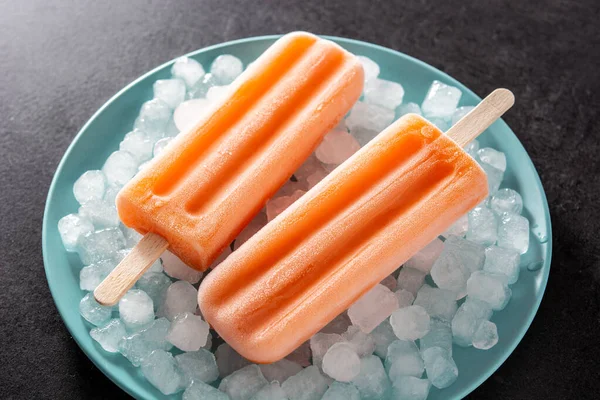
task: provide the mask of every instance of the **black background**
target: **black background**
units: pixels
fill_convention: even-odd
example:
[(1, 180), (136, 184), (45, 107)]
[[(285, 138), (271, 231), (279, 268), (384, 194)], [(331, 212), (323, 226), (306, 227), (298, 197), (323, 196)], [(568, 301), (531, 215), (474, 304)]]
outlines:
[(365, 40), (405, 52), (449, 73), (481, 96), (500, 85), (514, 90), (518, 104), (504, 117), (525, 146), (538, 170), (548, 196), (553, 224), (554, 252), (549, 284), (539, 312), (522, 343), (500, 369), (469, 397), (473, 399), (592, 399), (600, 397), (600, 353), (598, 340), (600, 313), (599, 211), (600, 177), (600, 37), (598, 0), (575, 1), (555, 0), (371, 1), (367, 0), (267, 1), (156, 1), (128, 0), (98, 1), (0, 0), (0, 399), (36, 399), (127, 398), (123, 392), (100, 373), (84, 355), (67, 332), (52, 301), (44, 275), (41, 250), (41, 230), (44, 201), (56, 166), (73, 137), (95, 110), (122, 87), (150, 69), (177, 56), (210, 44), (250, 36), (302, 30)]

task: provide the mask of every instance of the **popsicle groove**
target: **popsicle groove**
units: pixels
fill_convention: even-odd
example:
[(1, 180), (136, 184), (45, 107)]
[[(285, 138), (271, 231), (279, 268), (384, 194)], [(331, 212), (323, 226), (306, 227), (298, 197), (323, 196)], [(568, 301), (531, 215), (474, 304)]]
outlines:
[[(308, 63), (313, 64), (310, 73), (305, 75), (302, 82), (285, 82), (285, 77), (279, 85), (271, 86), (270, 91), (288, 91), (289, 95), (275, 110), (266, 110), (271, 114), (259, 124), (255, 131), (251, 125), (244, 134), (240, 135), (234, 127), (230, 128), (229, 137), (233, 134), (238, 137), (233, 138), (239, 147), (232, 151), (233, 156), (225, 158), (224, 164), (214, 177), (215, 183), (209, 187), (197, 187), (196, 192), (186, 204), (186, 210), (191, 213), (200, 214), (219, 198), (225, 188), (234, 180), (243, 180), (239, 172), (248, 169), (257, 160), (262, 158), (265, 152), (269, 151), (277, 137), (276, 133), (289, 123), (294, 120), (299, 111), (319, 93), (323, 87), (331, 84), (331, 78), (344, 66), (344, 59), (343, 54), (338, 52), (332, 53), (323, 52), (322, 47), (327, 44), (322, 43), (318, 45), (313, 45), (296, 65), (297, 69), (306, 69)], [(297, 85), (297, 90), (289, 91), (286, 84), (291, 85)], [(248, 141), (239, 140), (244, 136), (248, 137)], [(259, 111), (261, 107), (260, 103), (254, 107)], [(264, 97), (267, 102), (269, 94), (265, 93)], [(225, 134), (221, 143), (228, 139)], [(240, 124), (244, 123), (246, 119), (241, 119)]]
[(207, 129), (205, 134), (197, 137), (179, 156), (168, 170), (155, 182), (153, 191), (156, 195), (165, 196), (174, 190), (210, 152), (215, 142), (219, 140), (236, 122), (243, 118), (256, 102), (259, 99), (269, 93), (270, 89), (280, 81), (296, 64), (298, 60), (307, 55), (308, 49), (316, 43), (316, 38), (303, 37), (290, 43), (295, 47), (292, 51), (284, 51), (280, 54), (276, 54), (272, 63), (261, 72), (260, 76), (269, 76), (269, 80), (252, 79), (244, 82), (240, 87), (234, 88), (235, 92), (227, 102), (203, 123)]

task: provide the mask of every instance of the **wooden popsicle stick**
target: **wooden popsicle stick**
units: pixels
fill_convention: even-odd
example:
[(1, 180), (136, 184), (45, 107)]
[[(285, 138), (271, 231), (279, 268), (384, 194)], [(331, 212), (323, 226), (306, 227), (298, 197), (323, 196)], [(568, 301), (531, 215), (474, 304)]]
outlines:
[(462, 148), (482, 133), (494, 122), (504, 114), (507, 110), (511, 108), (515, 100), (513, 93), (509, 89), (500, 88), (495, 90), (485, 98), (470, 112), (462, 118), (446, 132), (446, 135), (453, 139)]
[(148, 268), (152, 265), (169, 246), (168, 242), (162, 236), (152, 233), (147, 233), (133, 249), (101, 283), (94, 291), (94, 297), (97, 302), (106, 306), (111, 306), (116, 304), (124, 295), (137, 281)]

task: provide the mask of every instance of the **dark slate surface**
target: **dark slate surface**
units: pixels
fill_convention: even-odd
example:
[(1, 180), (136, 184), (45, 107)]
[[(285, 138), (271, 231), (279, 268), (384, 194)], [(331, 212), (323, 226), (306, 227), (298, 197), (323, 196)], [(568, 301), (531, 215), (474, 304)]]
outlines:
[(392, 1), (230, 1), (92, 1), (0, 0), (0, 399), (39, 399), (124, 398), (128, 397), (93, 366), (68, 334), (51, 299), (43, 271), (40, 234), (45, 197), (56, 166), (77, 131), (99, 106), (126, 84), (148, 70), (176, 56), (215, 43), (248, 36), (287, 32), (299, 29), (369, 41), (408, 53), (445, 71), (482, 95), (501, 84), (513, 89), (519, 104), (505, 117), (538, 167), (550, 204), (555, 244), (551, 277), (541, 309), (520, 346), (497, 373), (471, 395), (472, 399), (594, 399), (600, 394), (598, 335), (600, 312), (599, 211), (596, 198), (600, 192), (600, 100), (600, 32), (597, 21), (600, 5), (596, 0), (464, 1), (459, 2), (418, 0)]

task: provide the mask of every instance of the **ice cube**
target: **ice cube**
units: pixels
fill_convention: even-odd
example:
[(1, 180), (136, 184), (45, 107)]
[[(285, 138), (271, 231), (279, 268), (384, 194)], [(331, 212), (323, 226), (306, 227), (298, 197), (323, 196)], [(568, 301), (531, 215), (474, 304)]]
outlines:
[(201, 64), (195, 60), (184, 56), (177, 59), (174, 63), (171, 69), (171, 73), (173, 78), (177, 78), (183, 80), (188, 88), (192, 87), (196, 82), (204, 76), (205, 72)]
[(280, 214), (303, 195), (305, 192), (301, 190), (297, 190), (290, 196), (274, 197), (267, 201), (266, 206), (266, 212), (267, 220), (270, 221), (272, 220)]
[(129, 332), (136, 332), (150, 324), (154, 319), (154, 307), (152, 299), (142, 290), (134, 289), (130, 289), (121, 299), (119, 302), (119, 312), (120, 318)]
[(228, 84), (234, 81), (236, 77), (242, 73), (243, 69), (243, 64), (241, 60), (234, 56), (229, 54), (225, 54), (217, 57), (213, 62), (211, 66), (210, 73), (214, 76), (216, 80), (222, 84)]
[(159, 140), (154, 144), (153, 151), (153, 156), (155, 157), (161, 153), (168, 145), (173, 139), (172, 137), (166, 137)]
[(93, 291), (108, 275), (114, 268), (117, 264), (112, 260), (103, 260), (85, 267), (80, 270), (80, 289), (88, 291)]
[(396, 289), (397, 283), (395, 276), (389, 275), (381, 281), (380, 284), (386, 287), (392, 291), (393, 291)]
[(277, 381), (275, 381), (262, 387), (250, 400), (283, 400), (287, 398), (285, 393), (281, 387), (280, 383)]
[(392, 291), (380, 283), (366, 293), (353, 304), (348, 310), (348, 315), (353, 324), (357, 326), (364, 332), (370, 332), (384, 320), (391, 315), (392, 312), (398, 308), (398, 300)]
[(177, 314), (188, 312), (193, 314), (195, 312), (197, 305), (197, 291), (188, 281), (178, 281), (171, 284), (166, 291), (165, 300), (162, 306), (159, 310), (159, 315), (161, 315), (172, 321)]
[(480, 164), (487, 176), (489, 194), (491, 195), (495, 194), (498, 190), (503, 179), (504, 172), (488, 164), (481, 162)]
[(152, 352), (141, 361), (141, 371), (148, 381), (165, 395), (173, 394), (184, 389), (184, 379), (172, 354), (166, 351), (158, 349)]
[(154, 140), (151, 139), (149, 135), (144, 132), (138, 130), (134, 130), (126, 134), (119, 146), (119, 150), (127, 152), (134, 156), (138, 164), (148, 160), (152, 157), (153, 153)]
[(429, 121), (433, 124), (439, 129), (443, 132), (447, 131), (449, 129), (450, 125), (448, 119), (439, 117), (428, 117)]
[(184, 101), (186, 93), (186, 85), (184, 81), (180, 79), (164, 79), (162, 80), (157, 80), (153, 85), (154, 98), (161, 100), (174, 110), (180, 103)]
[(321, 333), (319, 332), (312, 336), (310, 340), (310, 348), (312, 352), (312, 364), (318, 367), (321, 367), (323, 357), (331, 346), (336, 343), (344, 341), (344, 339), (341, 335), (337, 334), (333, 334)]
[(198, 282), (202, 276), (202, 272), (194, 269), (188, 266), (170, 251), (166, 250), (161, 256), (162, 263), (165, 273), (175, 279), (184, 280), (193, 284)]
[(144, 291), (152, 299), (155, 311), (163, 304), (166, 294), (168, 288), (172, 282), (167, 276), (162, 273), (146, 273), (136, 282), (136, 287)]
[(433, 266), (431, 272), (431, 276), (436, 285), (440, 288), (451, 291), (456, 294), (456, 299), (460, 299), (466, 295), (466, 284), (471, 272), (463, 263), (461, 256), (455, 252), (446, 250), (440, 256)]
[(455, 124), (461, 119), (474, 109), (474, 107), (472, 106), (461, 106), (463, 107), (458, 107), (454, 113), (452, 114), (451, 121), (451, 125)]
[(63, 245), (67, 251), (72, 252), (76, 251), (79, 239), (94, 232), (94, 225), (90, 220), (77, 214), (69, 214), (59, 220), (58, 225), (58, 230), (62, 240)]
[(359, 327), (353, 325), (348, 327), (347, 331), (342, 334), (342, 336), (360, 357), (364, 357), (373, 353), (375, 349), (375, 342), (371, 335), (366, 333), (362, 331)]
[(328, 164), (338, 165), (342, 163), (360, 149), (360, 145), (354, 137), (344, 130), (338, 130), (334, 129), (326, 135), (321, 143), (317, 148), (315, 152), (317, 159), (323, 163)]
[(308, 188), (309, 189), (313, 188), (315, 186), (328, 175), (328, 172), (324, 170), (319, 170), (308, 176), (306, 180)]
[(307, 341), (302, 344), (286, 357), (286, 359), (293, 361), (304, 367), (311, 365), (312, 349), (311, 351), (310, 341)]
[[(167, 123), (165, 129), (164, 133), (163, 138), (173, 138), (177, 136), (180, 132), (180, 131), (175, 124), (173, 116), (171, 116), (171, 117)], [(160, 138), (156, 138), (158, 143)]]
[(479, 142), (477, 139), (473, 139), (473, 140), (464, 146), (464, 150), (472, 157), (476, 159), (477, 159), (477, 151), (479, 150), (480, 146)]
[(428, 396), (431, 385), (428, 379), (421, 379), (417, 377), (409, 376), (401, 376), (393, 380), (392, 397), (395, 400), (426, 400)]
[(341, 334), (346, 332), (351, 323), (351, 322), (346, 312), (343, 312), (326, 325), (325, 327), (320, 330), (320, 332), (325, 333), (334, 333)]
[(397, 339), (392, 327), (389, 322), (389, 320), (385, 320), (371, 332), (370, 336), (374, 339), (375, 347), (374, 353), (381, 358), (385, 358), (387, 355), (388, 348), (391, 343)]
[(483, 269), (484, 271), (504, 275), (508, 278), (508, 284), (514, 284), (518, 280), (520, 268), (519, 267), (520, 257), (519, 252), (513, 249), (507, 249), (495, 246), (491, 246), (485, 249), (486, 258)]
[(219, 390), (227, 393), (232, 400), (248, 400), (264, 386), (268, 384), (268, 382), (264, 377), (260, 369), (257, 365), (253, 364), (244, 367), (234, 372), (222, 380), (219, 386)]
[(496, 324), (487, 320), (483, 320), (479, 325), (475, 331), (472, 339), (473, 347), (483, 350), (487, 350), (491, 348), (497, 344), (498, 340), (498, 334)]
[(134, 129), (136, 129), (146, 133), (152, 138), (156, 140), (164, 136), (165, 130), (173, 112), (172, 108), (166, 103), (159, 99), (155, 98), (144, 103), (137, 118), (134, 123)]
[(401, 104), (404, 96), (404, 88), (398, 83), (381, 79), (371, 79), (364, 88), (364, 94), (365, 102), (378, 105), (387, 108), (394, 109)]
[(508, 303), (511, 297), (512, 293), (511, 289), (508, 286), (508, 278), (504, 275), (497, 274), (484, 271), (477, 271), (472, 274), (467, 283), (467, 292), (470, 297), (483, 301), (489, 304), (494, 311), (502, 310)]
[(323, 358), (322, 364), (324, 373), (338, 381), (345, 382), (349, 382), (359, 374), (360, 370), (360, 359), (353, 347), (349, 343), (341, 342), (335, 344), (329, 348)]
[(229, 396), (221, 391), (203, 382), (199, 381), (194, 381), (191, 385), (187, 387), (182, 396), (182, 400), (230, 400)]
[(321, 400), (360, 400), (360, 394), (355, 386), (349, 383), (333, 382), (325, 393)]
[(120, 228), (125, 238), (127, 248), (132, 248), (136, 246), (138, 242), (144, 237), (140, 234), (134, 229), (128, 228), (121, 224)]
[(103, 200), (110, 204), (115, 206), (116, 208), (116, 197), (120, 190), (121, 190), (121, 186), (115, 185), (111, 185), (107, 186), (105, 193), (103, 197)]
[(278, 361), (270, 364), (263, 364), (259, 366), (265, 378), (270, 382), (274, 381), (283, 382), (290, 377), (300, 372), (303, 368), (300, 364), (284, 358), (284, 359)]
[(494, 244), (497, 239), (498, 222), (495, 213), (485, 206), (476, 207), (468, 213), (469, 225), (469, 229), (466, 236), (468, 240), (488, 246)]
[(225, 98), (228, 93), (230, 85), (225, 85), (221, 86), (217, 85), (218, 86), (212, 86), (207, 92), (206, 97), (211, 103), (216, 102), (224, 98)]
[(73, 192), (76, 199), (80, 204), (84, 204), (88, 201), (93, 200), (101, 200), (104, 195), (106, 187), (106, 179), (103, 172), (99, 170), (90, 170), (81, 175), (75, 182), (73, 188)]
[(490, 202), (490, 208), (499, 215), (500, 215), (506, 212), (511, 213), (517, 214), (521, 214), (523, 207), (523, 201), (521, 195), (517, 192), (508, 188), (504, 188), (499, 190), (491, 197)]
[(182, 103), (175, 109), (173, 119), (176, 126), (181, 132), (186, 131), (196, 125), (196, 124), (205, 114), (212, 103), (209, 100), (202, 98), (188, 100)]
[(210, 73), (206, 73), (203, 77), (198, 80), (193, 86), (188, 89), (187, 98), (190, 99), (196, 99), (205, 98), (208, 91), (211, 87), (220, 84), (214, 76)]
[(463, 265), (472, 272), (482, 269), (485, 258), (485, 247), (480, 244), (455, 236), (449, 236), (444, 243), (444, 251), (451, 252), (459, 256)]
[(445, 349), (452, 355), (452, 344), (453, 342), (452, 329), (449, 323), (447, 322), (436, 319), (431, 319), (429, 332), (419, 340), (420, 350), (423, 351), (432, 347), (439, 347)]
[(209, 269), (213, 269), (215, 268), (229, 256), (232, 252), (231, 246), (226, 246), (221, 253), (209, 267)]
[(186, 385), (187, 386), (193, 382), (201, 381), (207, 383), (215, 382), (219, 375), (214, 355), (209, 351), (205, 349), (201, 349), (197, 351), (180, 354), (175, 357), (177, 364), (185, 379)]
[(362, 65), (364, 73), (364, 78), (365, 84), (370, 81), (376, 79), (379, 75), (380, 71), (380, 67), (376, 62), (369, 58), (365, 56), (357, 56)]
[(437, 347), (433, 347), (425, 350), (422, 354), (428, 378), (432, 385), (440, 389), (448, 387), (454, 383), (458, 376), (458, 370), (454, 361), (447, 350)]
[(112, 153), (105, 162), (102, 168), (102, 172), (105, 174), (108, 184), (122, 186), (130, 180), (137, 172), (139, 163), (131, 153), (119, 150)]
[(393, 381), (402, 376), (410, 376), (421, 377), (424, 370), (424, 365), (418, 348), (413, 341), (396, 340), (390, 344), (384, 365), (389, 377)]
[(448, 238), (449, 236), (453, 236), (464, 237), (468, 229), (468, 214), (465, 214), (457, 220), (444, 232), (442, 234), (443, 237)]
[(114, 205), (106, 202), (103, 200), (90, 200), (80, 207), (79, 206), (78, 214), (83, 217), (91, 221), (97, 229), (110, 228), (119, 226), (120, 222), (117, 211)]
[(390, 317), (390, 323), (397, 337), (402, 340), (415, 340), (424, 336), (429, 330), (430, 318), (426, 311), (422, 306), (414, 305), (396, 310)]
[(497, 246), (505, 248), (514, 249), (521, 254), (526, 253), (529, 247), (529, 220), (526, 218), (520, 215), (512, 213), (503, 213), (500, 217), (500, 221), (498, 229), (498, 239)]
[(307, 179), (317, 171), (325, 171), (323, 165), (316, 157), (313, 152), (306, 160), (294, 173), (294, 177), (298, 180), (296, 184), (292, 184), (289, 181), (276, 195), (288, 196), (292, 194), (297, 190), (307, 190)]
[(438, 288), (434, 288), (428, 285), (423, 285), (417, 294), (416, 298), (413, 305), (418, 305), (424, 308), (429, 316), (434, 318), (438, 318), (446, 321), (450, 321), (458, 308), (455, 300), (456, 294), (451, 291)]
[(397, 288), (406, 290), (410, 292), (415, 295), (421, 287), (423, 285), (426, 273), (420, 270), (404, 266), (401, 269), (399, 273), (398, 278)]
[(79, 310), (82, 317), (89, 322), (94, 325), (98, 326), (103, 325), (110, 320), (112, 313), (112, 307), (103, 306), (96, 302), (94, 298), (92, 293), (87, 293), (81, 300), (79, 306)]
[(118, 351), (118, 344), (127, 334), (124, 324), (118, 319), (112, 319), (102, 326), (96, 327), (90, 330), (90, 335), (95, 341), (99, 343), (104, 350), (111, 353), (114, 353)]
[(391, 384), (381, 361), (377, 356), (372, 355), (361, 359), (361, 369), (359, 375), (351, 381), (359, 391), (362, 400), (375, 400), (386, 399), (391, 393)]
[(443, 242), (438, 238), (436, 238), (407, 261), (404, 265), (405, 267), (419, 270), (427, 274), (430, 272), (434, 262), (438, 258), (444, 247)]
[(170, 322), (164, 318), (158, 318), (145, 328), (138, 332), (124, 338), (119, 342), (118, 347), (119, 352), (129, 360), (136, 367), (140, 365), (141, 361), (153, 351), (159, 349), (168, 351), (172, 348), (172, 344), (165, 339), (167, 332), (170, 326)]
[(412, 293), (404, 289), (399, 289), (394, 293), (398, 300), (399, 309), (400, 308), (402, 308), (407, 307), (413, 304), (415, 297)]
[(226, 343), (224, 343), (219, 346), (215, 352), (215, 355), (220, 377), (223, 378), (244, 367), (252, 363), (240, 355), (232, 348)]
[(303, 369), (302, 371), (289, 378), (281, 385), (289, 400), (320, 400), (328, 387), (327, 382), (317, 367), (313, 365)]
[[(212, 351), (212, 343), (213, 337), (211, 333), (209, 332), (206, 343), (203, 347), (205, 349), (210, 351), (211, 349)], [(199, 309), (198, 312), (199, 314)]]
[(419, 115), (423, 115), (421, 109), (419, 105), (415, 103), (409, 102), (410, 103), (403, 104), (399, 106), (396, 113), (397, 113), (398, 118), (399, 118), (407, 114), (411, 113)]
[(395, 114), (393, 110), (373, 104), (370, 104), (358, 101), (351, 110), (350, 114), (346, 119), (346, 123), (352, 133), (357, 128), (365, 128), (373, 131), (380, 132), (390, 124), (394, 120)]
[(494, 149), (489, 147), (487, 148), (482, 148), (477, 151), (477, 155), (482, 162), (491, 166), (503, 172), (506, 170), (506, 164), (507, 166), (506, 158), (505, 154)]
[(421, 106), (421, 108), (425, 116), (429, 118), (435, 117), (440, 118), (451, 118), (457, 108), (462, 93), (458, 88), (447, 85), (439, 81), (434, 80), (431, 85)]
[(167, 334), (166, 339), (178, 348), (184, 351), (197, 351), (206, 344), (208, 333), (209, 335), (209, 325), (200, 317), (188, 312), (177, 314), (172, 320), (171, 325)]
[(488, 303), (468, 297), (466, 300), (461, 306), (456, 313), (451, 324), (453, 340), (457, 345), (464, 347), (471, 346), (472, 344), (473, 335), (476, 329), (483, 320), (488, 320), (492, 315), (492, 310)]
[(237, 249), (244, 243), (260, 230), (267, 222), (267, 216), (264, 212), (259, 212), (253, 219), (238, 235), (235, 240), (234, 249)]

